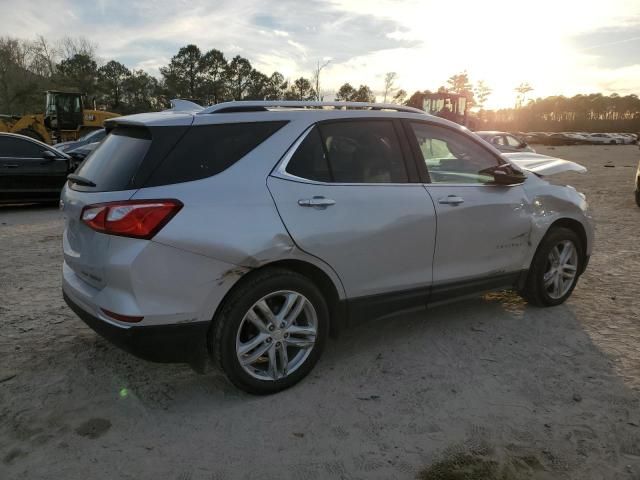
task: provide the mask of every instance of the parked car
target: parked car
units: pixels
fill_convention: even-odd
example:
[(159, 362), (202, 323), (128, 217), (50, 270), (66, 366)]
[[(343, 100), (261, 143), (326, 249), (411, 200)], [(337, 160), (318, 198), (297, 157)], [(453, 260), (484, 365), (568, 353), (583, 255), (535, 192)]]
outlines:
[(53, 201), (58, 202), (60, 194), (70, 167), (70, 157), (39, 141), (23, 135), (8, 133), (0, 133), (0, 203), (47, 202)]
[(69, 306), (94, 330), (130, 352), (154, 361), (187, 362), (201, 369), (209, 354), (235, 386), (256, 394), (272, 393), (293, 385), (308, 374), (320, 356), (329, 333), (353, 317), (370, 318), (490, 289), (516, 288), (532, 305), (557, 306), (570, 296), (591, 255), (594, 229), (584, 196), (572, 188), (553, 184), (541, 177), (549, 173), (585, 169), (575, 163), (531, 153), (503, 154), (459, 125), (409, 107), (357, 103), (248, 101), (217, 104), (197, 112), (153, 113), (114, 118), (107, 123), (108, 136), (70, 178), (62, 194), (64, 229), (63, 295)]
[(545, 141), (549, 134), (545, 132), (530, 132), (526, 134), (525, 135), (523, 139), (529, 144), (544, 144)]
[(590, 144), (590, 142), (584, 134), (577, 132), (561, 132), (562, 135), (574, 141), (574, 144)]
[(550, 133), (544, 142), (545, 145), (555, 146), (559, 146), (576, 145), (585, 143), (584, 140), (568, 135), (564, 133)]
[(614, 134), (610, 134), (610, 135), (618, 140), (620, 144), (624, 144), (628, 145), (633, 144), (637, 141), (636, 140), (631, 134), (621, 133), (612, 133)]
[(54, 145), (57, 150), (67, 153), (85, 145), (102, 141), (106, 136), (106, 130), (102, 128), (88, 133), (82, 137), (75, 141), (62, 142)]
[(535, 150), (528, 145), (524, 140), (506, 132), (492, 131), (477, 131), (476, 134), (502, 152), (531, 152), (535, 153)]
[(96, 142), (92, 143), (89, 143), (69, 151), (67, 153), (71, 158), (71, 167), (72, 171), (75, 171), (85, 158), (91, 153), (99, 146), (100, 142)]
[(618, 139), (617, 139), (611, 135), (606, 133), (592, 133), (587, 136), (587, 139), (593, 144), (617, 144), (622, 142)]

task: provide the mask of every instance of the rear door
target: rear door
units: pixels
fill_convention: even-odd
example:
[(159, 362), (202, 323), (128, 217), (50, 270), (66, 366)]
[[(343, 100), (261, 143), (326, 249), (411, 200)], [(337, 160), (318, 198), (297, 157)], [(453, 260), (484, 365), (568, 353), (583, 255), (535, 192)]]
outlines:
[(392, 292), (387, 299), (419, 303), (424, 303), (432, 278), (432, 260), (436, 230), (434, 205), (416, 176), (415, 164), (406, 163), (410, 152), (401, 140), (401, 125), (390, 119), (355, 120), (322, 122), (312, 128), (291, 148), (273, 175), (268, 178), (268, 185), (284, 223), (299, 248), (329, 264), (341, 278), (348, 297), (362, 297)]
[(419, 158), (427, 168), (429, 182), (424, 185), (435, 205), (438, 226), (433, 268), (433, 300), (448, 289), (464, 289), (475, 284), (486, 282), (489, 289), (492, 282), (499, 286), (501, 282), (509, 282), (521, 271), (528, 249), (528, 242), (531, 229), (531, 218), (528, 212), (526, 195), (521, 185), (507, 186), (493, 184), (493, 176), (485, 170), (499, 165), (502, 161), (479, 142), (469, 136), (450, 128), (425, 122), (412, 121), (406, 123), (408, 130), (413, 133), (414, 147)]

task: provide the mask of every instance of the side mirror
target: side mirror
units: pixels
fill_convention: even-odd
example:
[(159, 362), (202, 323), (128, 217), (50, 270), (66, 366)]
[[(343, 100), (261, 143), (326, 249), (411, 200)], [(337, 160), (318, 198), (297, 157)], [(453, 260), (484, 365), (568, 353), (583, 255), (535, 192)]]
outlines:
[(522, 184), (526, 179), (525, 174), (513, 168), (510, 164), (505, 164), (496, 168), (491, 172), (493, 176), (495, 184), (500, 185), (513, 185)]
[(493, 178), (493, 184), (500, 185), (515, 185), (523, 183), (526, 179), (526, 175), (522, 171), (515, 169), (509, 162), (501, 165), (487, 168), (479, 171), (479, 173), (492, 176)]
[(49, 150), (45, 150), (42, 154), (42, 158), (48, 161), (53, 161), (59, 158), (57, 155)]

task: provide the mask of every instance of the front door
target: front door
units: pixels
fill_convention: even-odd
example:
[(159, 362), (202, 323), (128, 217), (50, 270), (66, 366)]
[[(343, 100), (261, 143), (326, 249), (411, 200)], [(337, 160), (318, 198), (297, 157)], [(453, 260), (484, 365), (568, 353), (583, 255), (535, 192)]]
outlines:
[(510, 283), (523, 268), (529, 246), (529, 236), (532, 228), (525, 191), (520, 185), (508, 186), (493, 184), (493, 177), (488, 170), (504, 162), (484, 146), (456, 130), (426, 122), (410, 122), (408, 130), (414, 133), (419, 151), (426, 165), (430, 181), (424, 185), (435, 205), (438, 225), (433, 271), (435, 300), (440, 289), (461, 287), (494, 283), (499, 287), (501, 282)]
[(42, 156), (44, 151), (53, 151), (45, 146), (30, 139), (21, 137), (7, 135), (0, 137), (0, 198), (4, 201), (23, 201), (50, 200), (58, 198), (61, 190), (64, 185), (68, 171), (68, 162), (65, 158), (47, 159)]
[(432, 261), (436, 230), (434, 205), (417, 178), (411, 183), (406, 161), (409, 154), (400, 143), (398, 125), (386, 120), (354, 120), (322, 123), (314, 127), (293, 148), (267, 182), (281, 216), (296, 245), (302, 250), (323, 260), (335, 270), (342, 281), (348, 297), (353, 298), (389, 293), (411, 297), (417, 303), (424, 303), (432, 280)]

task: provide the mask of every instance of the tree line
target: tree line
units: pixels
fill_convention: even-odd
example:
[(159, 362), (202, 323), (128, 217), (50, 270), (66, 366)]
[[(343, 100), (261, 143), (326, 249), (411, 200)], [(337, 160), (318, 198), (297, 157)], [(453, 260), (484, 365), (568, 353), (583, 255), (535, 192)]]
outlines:
[[(52, 43), (40, 35), (34, 41), (0, 36), (0, 114), (20, 114), (41, 112), (44, 108), (43, 92), (49, 89), (76, 90), (86, 94), (87, 107), (93, 106), (123, 114), (165, 109), (170, 98), (189, 98), (205, 105), (234, 100), (323, 100), (326, 94), (321, 85), (321, 72), (330, 62), (318, 63), (310, 76), (288, 79), (278, 71), (266, 74), (254, 67), (248, 59), (238, 55), (228, 58), (222, 51), (215, 49), (204, 51), (192, 44), (182, 47), (160, 71), (160, 78), (155, 77), (140, 69), (130, 69), (116, 60), (101, 61), (96, 54), (97, 46), (86, 39), (68, 37)], [(640, 130), (640, 101), (636, 95), (577, 95), (571, 98), (556, 96), (532, 100), (528, 97), (534, 88), (525, 81), (514, 88), (515, 108), (490, 111), (484, 108), (493, 90), (482, 80), (472, 82), (467, 71), (452, 75), (437, 91), (464, 95), (478, 118), (481, 128), (497, 128), (507, 130), (593, 130), (610, 128), (617, 130)], [(377, 91), (382, 101), (421, 107), (421, 95), (430, 91), (417, 91), (410, 95), (397, 85), (399, 76), (394, 72), (386, 72), (382, 89)], [(375, 102), (376, 95), (370, 86), (363, 84), (356, 86), (346, 82), (331, 94), (338, 101)]]
[(492, 111), (480, 111), (481, 128), (514, 131), (538, 131), (557, 132), (561, 131), (612, 132), (640, 132), (640, 98), (634, 94), (622, 96), (615, 93), (608, 95), (597, 93), (585, 95), (581, 94), (572, 97), (558, 96), (553, 96), (531, 100), (525, 105), (521, 105), (517, 108)]
[[(204, 51), (192, 44), (180, 48), (167, 65), (160, 68), (160, 79), (142, 70), (130, 69), (116, 60), (100, 62), (96, 54), (96, 45), (82, 38), (65, 38), (58, 42), (51, 42), (41, 36), (34, 41), (7, 37), (0, 38), (0, 113), (19, 115), (43, 111), (43, 91), (50, 89), (75, 90), (86, 94), (87, 107), (92, 106), (123, 114), (168, 108), (168, 100), (174, 98), (190, 99), (205, 105), (234, 100), (324, 100), (320, 79), (321, 70), (329, 63), (319, 64), (309, 79), (303, 76), (289, 80), (276, 71), (268, 75), (255, 68), (248, 59), (238, 55), (228, 59), (219, 49)], [(335, 94), (335, 100), (373, 102), (377, 98), (368, 85), (353, 86), (345, 82)], [(395, 100), (400, 101), (405, 94), (395, 86), (395, 74), (387, 74), (385, 82), (386, 94), (396, 93)]]

